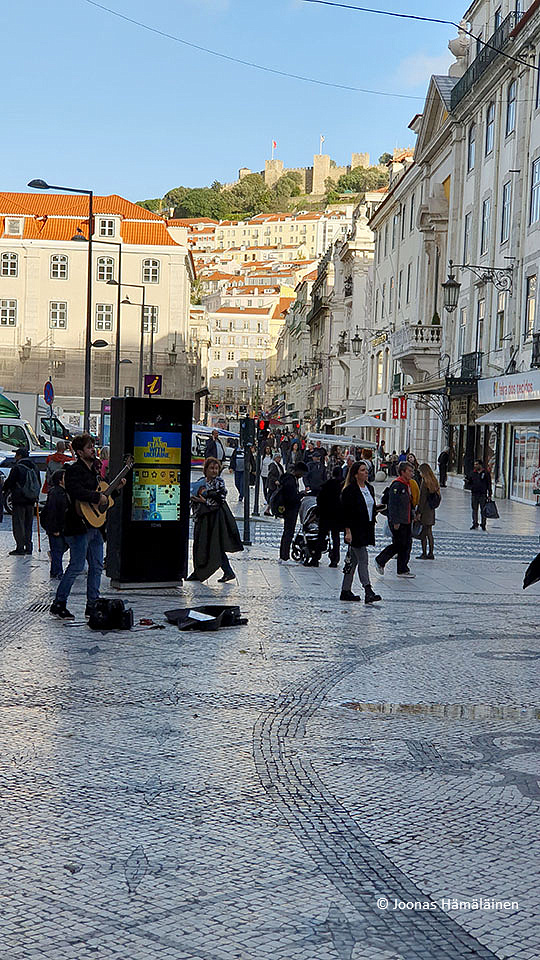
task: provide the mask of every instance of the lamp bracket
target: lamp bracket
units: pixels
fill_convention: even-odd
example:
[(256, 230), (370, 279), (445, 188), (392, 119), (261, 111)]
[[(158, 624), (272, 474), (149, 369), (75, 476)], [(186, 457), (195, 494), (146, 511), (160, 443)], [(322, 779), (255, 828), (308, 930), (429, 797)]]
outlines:
[(482, 284), (493, 284), (499, 292), (507, 292), (512, 296), (513, 288), (513, 266), (501, 268), (478, 265), (467, 264), (463, 265), (453, 265), (459, 269), (468, 270), (474, 274)]

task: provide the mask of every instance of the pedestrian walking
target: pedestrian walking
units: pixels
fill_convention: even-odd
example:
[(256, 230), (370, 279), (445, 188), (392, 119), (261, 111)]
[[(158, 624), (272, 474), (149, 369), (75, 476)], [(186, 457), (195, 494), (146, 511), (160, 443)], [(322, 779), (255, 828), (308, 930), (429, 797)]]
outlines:
[(60, 469), (53, 473), (47, 500), (40, 515), (41, 523), (48, 536), (50, 555), (50, 579), (61, 579), (63, 575), (63, 556), (68, 548), (64, 535), (65, 527), (65, 520), (68, 507), (68, 500), (65, 488), (65, 469)]
[(270, 445), (266, 444), (262, 453), (260, 465), (260, 474), (262, 482), (264, 498), (267, 504), (269, 499), (268, 494), (268, 471), (273, 459), (272, 449)]
[(8, 553), (15, 556), (32, 554), (33, 550), (32, 534), (35, 506), (38, 500), (41, 486), (40, 475), (34, 463), (29, 457), (29, 450), (24, 447), (19, 447), (15, 453), (15, 463), (4, 483), (3, 492), (5, 496), (11, 491), (12, 511), (12, 527), (16, 548)]
[(206, 442), (204, 454), (205, 458), (213, 457), (218, 459), (222, 464), (225, 458), (225, 452), (224, 447), (219, 438), (219, 431), (215, 428)]
[(193, 572), (187, 579), (191, 580), (206, 581), (221, 567), (223, 574), (218, 582), (226, 582), (236, 578), (226, 553), (241, 552), (243, 547), (236, 522), (226, 502), (227, 492), (224, 481), (220, 474), (222, 469), (221, 464), (217, 458), (211, 457), (205, 460), (203, 469), (205, 484), (199, 488), (198, 493), (192, 499), (195, 517), (193, 547)]
[(399, 461), (398, 456), (396, 451), (394, 450), (388, 459), (388, 475), (393, 477), (397, 477), (397, 466)]
[(421, 537), (422, 553), (416, 559), (434, 559), (434, 549), (433, 526), (435, 522), (435, 512), (441, 502), (441, 498), (439, 482), (429, 464), (423, 463), (419, 468), (421, 479), (419, 501), (416, 513), (416, 518), (422, 525)]
[(237, 446), (231, 454), (229, 471), (234, 474), (234, 480), (238, 495), (238, 501), (242, 502), (244, 498), (244, 477), (245, 459), (243, 446)]
[(492, 485), (491, 476), (481, 460), (476, 460), (474, 464), (474, 469), (472, 474), (468, 478), (471, 494), (472, 523), (471, 530), (478, 529), (478, 511), (480, 508), (481, 529), (486, 532), (486, 521), (485, 508), (487, 500), (491, 498), (492, 494)]
[(46, 460), (46, 465), (45, 482), (42, 490), (46, 494), (50, 490), (52, 478), (55, 472), (64, 469), (65, 464), (72, 459), (71, 455), (66, 450), (66, 445), (63, 440), (59, 440), (56, 444), (56, 448), (54, 453), (49, 455)]
[(294, 536), (301, 498), (297, 481), (307, 473), (307, 467), (302, 461), (289, 466), (288, 470), (284, 473), (279, 482), (283, 512), (284, 527), (280, 545), (280, 563), (285, 563), (289, 561), (291, 544)]
[(447, 481), (447, 477), (449, 461), (450, 455), (448, 447), (445, 447), (438, 457), (439, 476), (440, 482), (440, 487), (446, 487)]
[(265, 511), (265, 516), (271, 516), (270, 503), (272, 496), (278, 487), (280, 479), (284, 473), (284, 468), (282, 464), (282, 459), (281, 454), (278, 450), (274, 455), (272, 462), (269, 466), (268, 471), (267, 483), (268, 495), (268, 505)]
[(375, 544), (376, 503), (374, 489), (368, 481), (368, 467), (363, 461), (357, 461), (350, 469), (341, 495), (342, 517), (345, 530), (345, 541), (350, 547), (350, 556), (344, 573), (340, 597), (341, 601), (359, 601), (360, 597), (351, 591), (355, 572), (358, 568), (358, 575), (365, 592), (365, 604), (381, 601), (382, 597), (374, 592), (370, 583), (367, 546)]
[(291, 444), (287, 454), (286, 466), (288, 467), (290, 463), (294, 464), (303, 460), (303, 453), (300, 446), (299, 442), (296, 440), (291, 443)]
[[(85, 562), (88, 562), (86, 617), (93, 613), (100, 594), (100, 587), (103, 563), (104, 527), (97, 528), (89, 527), (77, 510), (77, 502), (99, 505), (104, 509), (109, 501), (98, 489), (101, 477), (93, 439), (87, 432), (74, 438), (72, 447), (77, 459), (66, 467), (65, 478), (65, 489), (68, 500), (68, 507), (65, 518), (64, 535), (70, 551), (69, 563), (59, 583), (54, 600), (50, 608), (50, 614), (64, 620), (71, 620), (75, 617), (67, 608), (67, 601), (76, 578), (84, 571)], [(113, 496), (116, 496), (126, 482), (123, 478)]]
[(310, 490), (315, 495), (317, 495), (328, 478), (323, 456), (314, 456), (307, 465), (307, 472), (304, 480), (306, 488)]
[(341, 502), (340, 498), (343, 485), (342, 467), (337, 465), (333, 468), (331, 478), (325, 481), (317, 495), (317, 503), (319, 514), (319, 541), (320, 553), (323, 552), (328, 537), (330, 537), (330, 544), (329, 555), (330, 561), (329, 566), (334, 568), (338, 566), (340, 559), (340, 541), (343, 528)]
[(412, 465), (405, 460), (398, 464), (398, 476), (388, 489), (388, 522), (392, 536), (392, 541), (375, 559), (376, 568), (380, 575), (384, 574), (385, 565), (391, 558), (397, 555), (397, 575), (404, 578), (414, 578), (415, 574), (408, 567), (412, 543), (412, 532), (413, 506), (410, 482), (412, 478)]

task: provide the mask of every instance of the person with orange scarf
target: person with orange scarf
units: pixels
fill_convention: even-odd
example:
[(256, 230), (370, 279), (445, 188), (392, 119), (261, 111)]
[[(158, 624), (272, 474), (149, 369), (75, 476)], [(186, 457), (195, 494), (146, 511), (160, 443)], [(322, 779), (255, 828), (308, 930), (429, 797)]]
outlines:
[(379, 574), (383, 576), (386, 563), (393, 557), (397, 555), (397, 573), (399, 577), (408, 578), (414, 578), (415, 574), (411, 572), (408, 566), (412, 545), (413, 497), (410, 483), (413, 472), (413, 465), (405, 461), (398, 464), (398, 476), (388, 489), (388, 521), (392, 536), (392, 541), (375, 559), (376, 568)]

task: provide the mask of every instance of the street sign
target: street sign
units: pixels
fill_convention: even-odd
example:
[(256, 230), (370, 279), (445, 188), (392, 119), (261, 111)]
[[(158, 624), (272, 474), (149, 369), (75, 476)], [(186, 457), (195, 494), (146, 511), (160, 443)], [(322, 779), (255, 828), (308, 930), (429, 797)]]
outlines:
[(50, 380), (45, 383), (43, 393), (44, 400), (47, 405), (52, 406), (54, 399), (54, 390), (52, 382)]
[(149, 396), (160, 396), (162, 392), (162, 375), (147, 374), (144, 378), (144, 395)]

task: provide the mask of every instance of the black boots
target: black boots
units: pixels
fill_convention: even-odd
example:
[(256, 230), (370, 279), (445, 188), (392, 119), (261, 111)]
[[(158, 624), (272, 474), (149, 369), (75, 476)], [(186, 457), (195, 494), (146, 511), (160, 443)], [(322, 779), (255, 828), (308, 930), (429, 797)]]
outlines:
[(365, 587), (365, 604), (370, 604), (382, 600), (382, 597), (374, 592), (370, 584)]
[(340, 597), (340, 601), (359, 601), (360, 597), (352, 593), (352, 591), (342, 591)]

